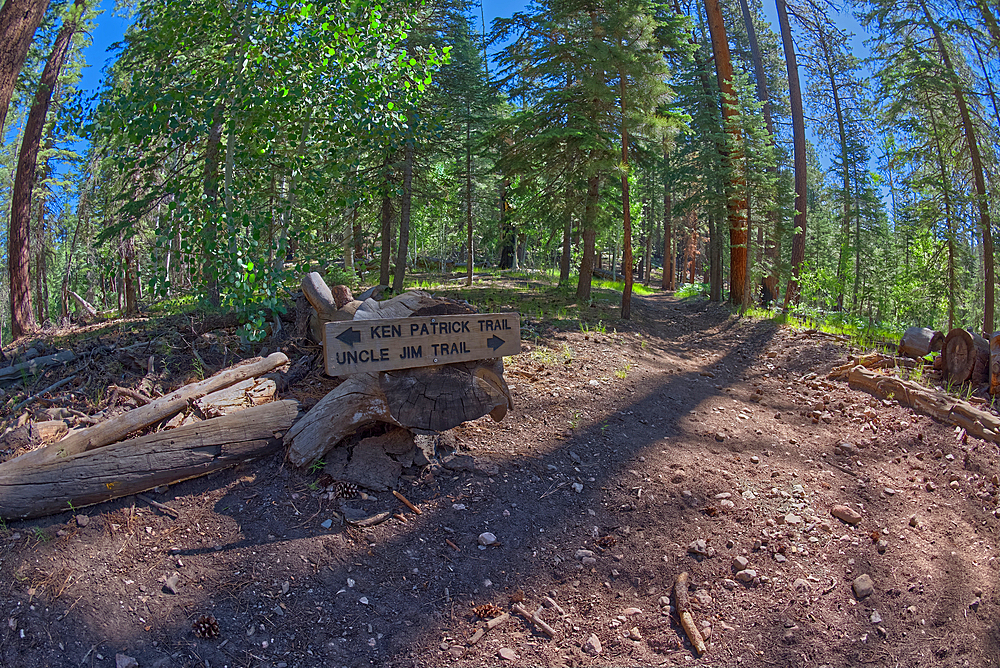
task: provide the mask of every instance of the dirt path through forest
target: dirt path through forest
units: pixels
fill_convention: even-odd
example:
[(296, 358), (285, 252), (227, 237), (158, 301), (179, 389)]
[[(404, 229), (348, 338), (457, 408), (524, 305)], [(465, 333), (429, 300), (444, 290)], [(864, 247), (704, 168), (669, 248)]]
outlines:
[[(276, 458), (179, 484), (153, 497), (179, 511), (175, 520), (134, 497), (39, 522), (10, 524), (0, 538), (0, 598), (7, 614), (0, 636), (2, 666), (115, 666), (118, 653), (143, 666), (437, 666), (442, 665), (997, 666), (997, 448), (971, 438), (962, 444), (949, 427), (825, 379), (826, 371), (847, 358), (840, 344), (759, 321), (738, 319), (722, 306), (658, 295), (634, 298), (635, 321), (627, 331), (551, 331), (526, 344), (505, 371), (517, 405), (499, 425), (485, 418), (438, 437), (439, 461), (420, 471), (400, 490), (423, 511), (418, 517), (385, 492), (346, 502), (356, 512), (390, 511), (404, 515), (367, 529), (343, 528), (330, 512), (345, 509), (316, 485), (319, 473), (291, 471)], [(691, 573), (693, 614), (708, 636), (708, 654), (698, 659), (677, 625), (669, 589), (682, 570)], [(204, 614), (217, 619), (219, 638), (197, 639), (191, 625)], [(517, 601), (555, 631), (555, 639), (511, 610)], [(836, 505), (847, 505), (862, 517), (852, 526), (830, 515)], [(513, 614), (469, 643), (486, 624), (482, 615)], [(874, 592), (859, 598), (851, 584), (868, 574)], [(483, 532), (494, 534), (497, 545), (479, 546)], [(291, 395), (316, 391), (303, 385)]]

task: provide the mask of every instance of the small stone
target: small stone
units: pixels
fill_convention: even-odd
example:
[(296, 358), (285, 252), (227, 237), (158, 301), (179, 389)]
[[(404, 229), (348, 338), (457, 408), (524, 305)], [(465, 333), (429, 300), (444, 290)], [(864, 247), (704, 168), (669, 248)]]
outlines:
[(592, 557), (584, 557), (580, 562), (585, 566), (593, 566), (597, 564), (596, 558)]
[(883, 621), (881, 616), (877, 610), (874, 610), (870, 616), (870, 621), (874, 624), (879, 624)]
[(811, 586), (809, 582), (802, 578), (797, 578), (793, 583), (793, 588), (798, 591), (803, 592), (808, 592), (811, 590)]
[(366, 596), (362, 596), (364, 597), (359, 598), (359, 603), (363, 605), (370, 605), (369, 600)]
[(910, 615), (915, 615), (917, 611), (917, 607), (913, 605), (910, 606), (906, 608), (906, 613)]
[(707, 542), (703, 539), (697, 539), (691, 542), (688, 547), (688, 552), (695, 555), (704, 556), (708, 554)]
[(884, 539), (880, 539), (876, 544), (876, 548), (879, 554), (884, 554), (887, 550), (888, 546), (888, 542)]
[(908, 521), (909, 526), (914, 528), (918, 527), (919, 523), (918, 519), (916, 515), (911, 515)]
[(853, 509), (845, 505), (836, 505), (831, 508), (831, 515), (836, 518), (850, 525), (856, 525), (861, 521), (862, 517), (860, 513)]
[(957, 481), (951, 481), (948, 486), (954, 490), (959, 490), (961, 484)]
[(496, 536), (492, 533), (488, 532), (483, 532), (478, 537), (478, 543), (484, 546), (488, 546), (497, 544), (497, 540)]
[(753, 581), (757, 576), (757, 572), (753, 569), (747, 569), (737, 572), (735, 576), (738, 581), (745, 583), (749, 583)]
[(632, 627), (629, 632), (629, 639), (636, 641), (642, 641), (642, 636), (638, 628), (639, 627)]
[(719, 507), (724, 510), (731, 510), (735, 508), (735, 504), (732, 500), (724, 499), (719, 502)]
[(732, 564), (732, 568), (734, 572), (743, 571), (749, 567), (749, 561), (746, 557), (742, 556), (738, 556), (733, 559)]
[(714, 497), (717, 501), (718, 500), (728, 499), (732, 497), (732, 494), (728, 492), (724, 492), (715, 495)]
[(791, 525), (797, 525), (802, 523), (802, 517), (799, 516), (792, 513), (790, 513), (784, 516), (784, 523)]
[(582, 483), (573, 483), (572, 485), (572, 489), (577, 493), (582, 493), (584, 486)]
[(509, 661), (515, 661), (519, 658), (517, 654), (513, 649), (507, 648), (501, 648), (498, 652), (499, 657), (504, 660)]
[(774, 560), (779, 563), (783, 563), (787, 561), (786, 557), (780, 553), (775, 553), (774, 556)]
[(865, 598), (873, 593), (874, 589), (874, 584), (872, 578), (867, 574), (863, 574), (854, 579), (852, 587), (855, 595), (859, 600)]
[(90, 521), (90, 517), (85, 515), (77, 515), (75, 519), (78, 526), (81, 527), (87, 527)]
[(936, 487), (936, 486), (933, 482), (929, 481), (928, 481), (925, 486), (926, 491), (931, 492), (935, 491)]
[(593, 557), (594, 553), (592, 551), (584, 549), (578, 549), (575, 553), (575, 559), (581, 560), (586, 558)]
[(598, 656), (604, 651), (600, 640), (596, 634), (592, 633), (582, 647), (583, 652), (592, 656)]
[(179, 573), (175, 572), (165, 579), (163, 590), (167, 593), (174, 594), (178, 594)]
[(139, 665), (137, 660), (133, 657), (121, 653), (117, 653), (115, 657), (116, 668), (138, 668)]
[(638, 615), (642, 614), (642, 610), (636, 607), (630, 607), (623, 610), (623, 614), (627, 617)]
[(969, 608), (974, 611), (978, 611), (978, 609), (981, 603), (981, 598), (977, 596), (969, 605)]
[(715, 435), (715, 440), (719, 442), (723, 442), (725, 440), (725, 436), (722, 432), (717, 432)]
[(889, 496), (895, 495), (897, 491), (891, 488), (884, 488), (883, 493)]
[(327, 519), (322, 522), (320, 526), (325, 529), (329, 529), (331, 528), (333, 523), (332, 519)]

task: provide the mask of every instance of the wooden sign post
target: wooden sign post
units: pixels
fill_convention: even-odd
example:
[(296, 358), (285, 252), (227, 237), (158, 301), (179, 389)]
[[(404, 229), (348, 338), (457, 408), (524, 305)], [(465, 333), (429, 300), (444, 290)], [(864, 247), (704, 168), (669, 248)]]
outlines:
[(331, 376), (343, 376), (359, 372), (371, 372), (446, 364), (515, 355), (520, 352), (520, 316), (516, 313), (494, 313), (415, 317), (389, 319), (344, 321), (327, 323), (324, 330), (324, 347), (326, 371)]

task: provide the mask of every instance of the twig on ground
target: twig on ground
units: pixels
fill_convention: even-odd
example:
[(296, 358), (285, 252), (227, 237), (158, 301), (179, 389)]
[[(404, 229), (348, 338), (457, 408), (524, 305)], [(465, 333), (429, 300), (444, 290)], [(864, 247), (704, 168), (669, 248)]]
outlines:
[(29, 397), (18, 404), (11, 410), (11, 414), (14, 414), (39, 398), (43, 395), (59, 388), (73, 380), (76, 376), (76, 373), (57, 382), (37, 393)]

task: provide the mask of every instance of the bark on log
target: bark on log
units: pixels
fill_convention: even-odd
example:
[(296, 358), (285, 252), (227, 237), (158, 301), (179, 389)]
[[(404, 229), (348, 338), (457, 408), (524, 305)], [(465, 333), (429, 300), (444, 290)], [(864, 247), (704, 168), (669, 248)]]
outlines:
[(1000, 444), (1000, 418), (988, 412), (977, 409), (969, 403), (946, 394), (929, 390), (925, 387), (916, 383), (873, 372), (860, 365), (851, 370), (848, 380), (850, 388), (864, 391), (881, 399), (891, 397), (903, 404), (941, 421), (962, 427), (972, 436)]
[(10, 467), (11, 462), (0, 465), (0, 517), (10, 520), (34, 518), (61, 512), (98, 503), (199, 476), (277, 451), (281, 447), (281, 438), (299, 414), (296, 401), (280, 401), (253, 408), (236, 414), (113, 444), (95, 451), (74, 454), (62, 459), (47, 461), (30, 468)]
[[(512, 402), (510, 392), (503, 378), (502, 358), (455, 364), (424, 367), (379, 373), (361, 373), (352, 375), (318, 402), (285, 436), (289, 462), (300, 467), (311, 466), (341, 442), (365, 426), (378, 422), (419, 430), (442, 431), (487, 414), (498, 421), (504, 417)], [(384, 302), (367, 300), (358, 307), (354, 319), (363, 320), (416, 316), (445, 315), (474, 312), (468, 304), (436, 298), (419, 291), (410, 291)]]
[(995, 396), (1000, 389), (1000, 331), (992, 334), (990, 341), (990, 357), (991, 361), (990, 368), (990, 393)]
[(72, 434), (65, 439), (50, 446), (29, 452), (3, 464), (12, 468), (29, 468), (46, 462), (64, 458), (71, 455), (102, 447), (120, 440), (131, 433), (148, 427), (180, 412), (192, 401), (241, 381), (267, 373), (287, 363), (288, 359), (283, 353), (277, 352), (264, 359), (259, 359), (225, 370), (201, 382), (187, 385), (157, 400), (77, 433)]
[(76, 354), (68, 350), (51, 355), (36, 358), (0, 370), (0, 386), (19, 381), (37, 375), (47, 368), (58, 364), (71, 362), (76, 359)]
[(990, 345), (984, 338), (967, 330), (957, 328), (950, 331), (944, 341), (942, 352), (945, 378), (951, 382), (960, 384), (969, 381), (977, 384), (986, 382), (989, 366)]
[(911, 327), (906, 330), (900, 342), (898, 350), (898, 355), (915, 358), (921, 358), (933, 351), (941, 351), (944, 341), (943, 333), (926, 328), (918, 327)]

